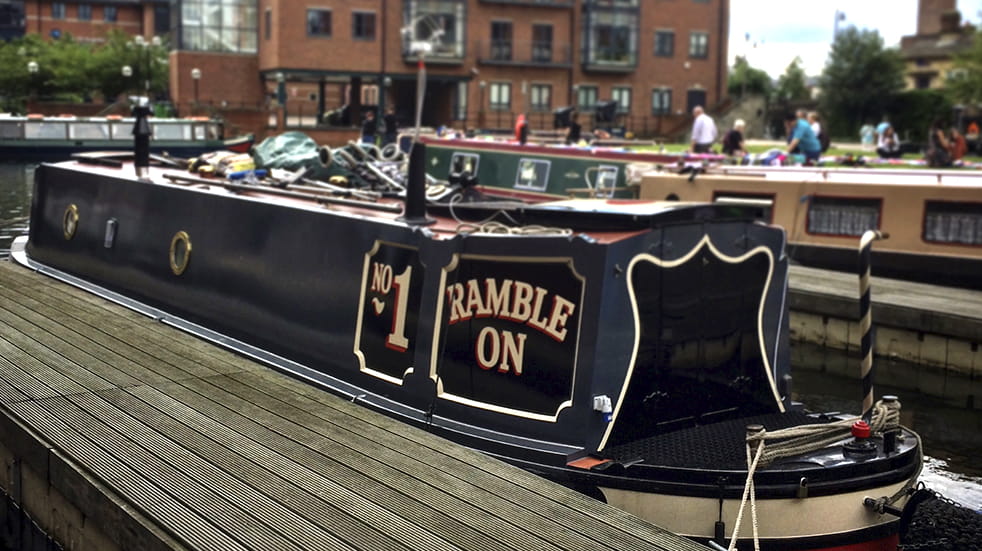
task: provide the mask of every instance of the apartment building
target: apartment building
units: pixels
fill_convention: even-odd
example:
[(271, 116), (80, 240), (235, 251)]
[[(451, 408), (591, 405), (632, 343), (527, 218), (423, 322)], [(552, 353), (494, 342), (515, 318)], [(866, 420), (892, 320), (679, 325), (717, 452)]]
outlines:
[(78, 42), (102, 42), (108, 30), (115, 29), (133, 35), (142, 35), (149, 39), (153, 36), (162, 36), (169, 33), (171, 24), (170, 5), (167, 0), (119, 0), (71, 1), (30, 0), (23, 2), (23, 31), (51, 39), (56, 39), (69, 34)]
[(172, 95), (179, 105), (190, 101), (238, 103), (262, 102), (285, 115), (278, 124), (284, 127), (356, 125), (365, 109), (394, 109), (405, 125), (412, 122), (416, 103), (418, 67), (425, 62), (426, 83), (421, 122), (429, 126), (510, 127), (518, 113), (526, 113), (535, 127), (551, 126), (551, 111), (570, 104), (589, 114), (600, 101), (617, 101), (618, 123), (651, 135), (679, 122), (696, 104), (712, 107), (722, 102), (726, 90), (729, 0), (314, 0), (231, 0), (215, 6), (198, 0), (175, 0), (171, 7), (177, 17), (171, 72)]

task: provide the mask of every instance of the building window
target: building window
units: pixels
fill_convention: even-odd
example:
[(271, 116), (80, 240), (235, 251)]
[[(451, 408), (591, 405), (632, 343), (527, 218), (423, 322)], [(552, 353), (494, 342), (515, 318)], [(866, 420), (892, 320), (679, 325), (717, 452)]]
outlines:
[(915, 89), (928, 89), (931, 87), (931, 83), (932, 77), (923, 75), (915, 77)]
[(631, 87), (612, 87), (611, 99), (617, 103), (617, 113), (626, 113), (630, 112), (631, 106)]
[(547, 84), (532, 84), (530, 88), (530, 106), (532, 111), (547, 111), (551, 110), (551, 96), (552, 86)]
[(117, 7), (108, 5), (104, 7), (104, 22), (116, 22), (118, 16)]
[(307, 9), (307, 35), (318, 37), (331, 37), (332, 11), (323, 9)]
[(584, 63), (589, 64), (634, 66), (636, 61), (639, 19), (639, 15), (634, 3), (624, 2), (592, 2), (584, 24)]
[(512, 26), (511, 22), (495, 21), (491, 21), (491, 37), (490, 48), (491, 59), (501, 61), (507, 61), (512, 59)]
[(652, 93), (652, 114), (657, 115), (661, 115), (670, 114), (672, 109), (672, 92), (670, 88), (655, 88)]
[(510, 110), (511, 83), (490, 83), (489, 90), (489, 107), (493, 110)]
[(414, 32), (403, 35), (403, 47), (404, 55), (413, 55), (410, 45), (414, 40), (425, 41), (430, 40), (438, 30), (439, 38), (432, 51), (426, 55), (428, 60), (441, 59), (450, 59), (456, 61), (464, 57), (466, 18), (466, 0), (405, 0), (404, 5), (404, 25), (411, 26)]
[(694, 58), (704, 58), (708, 57), (708, 43), (709, 35), (705, 32), (693, 32), (690, 34), (689, 51), (689, 57)]
[(596, 105), (598, 98), (598, 90), (597, 86), (589, 85), (581, 85), (577, 88), (576, 101), (578, 111), (591, 112), (595, 110)]
[(553, 25), (537, 24), (532, 26), (532, 53), (533, 61), (538, 62), (552, 62)]
[(362, 40), (375, 40), (376, 34), (376, 14), (373, 12), (353, 12), (352, 17), (352, 38)]
[(881, 199), (815, 197), (813, 196), (809, 202), (807, 217), (807, 233), (816, 234), (847, 236), (861, 236), (865, 231), (879, 228), (879, 216), (881, 209)]
[(90, 4), (78, 4), (78, 19), (81, 21), (90, 21), (92, 17), (92, 10)]
[(264, 40), (271, 40), (271, 28), (272, 24), (271, 15), (271, 9), (267, 8), (264, 13)]
[(259, 37), (257, 3), (253, 0), (225, 0), (218, 2), (211, 0), (176, 0), (175, 6), (178, 13), (178, 27), (175, 31), (179, 41), (177, 49), (186, 50), (253, 54), (257, 52), (257, 41)]
[(926, 205), (923, 237), (925, 241), (936, 243), (943, 243), (963, 245), (982, 245), (982, 209), (980, 203), (960, 203), (937, 201), (928, 201)]
[(155, 4), (153, 10), (154, 24), (153, 22), (154, 34), (159, 36), (168, 35), (171, 29), (171, 13), (170, 4)]
[(672, 57), (674, 54), (674, 45), (675, 35), (674, 31), (666, 31), (656, 31), (655, 36), (655, 48), (654, 55), (662, 57)]
[(52, 5), (52, 19), (64, 19), (66, 12), (66, 7), (65, 3), (61, 2), (53, 2)]

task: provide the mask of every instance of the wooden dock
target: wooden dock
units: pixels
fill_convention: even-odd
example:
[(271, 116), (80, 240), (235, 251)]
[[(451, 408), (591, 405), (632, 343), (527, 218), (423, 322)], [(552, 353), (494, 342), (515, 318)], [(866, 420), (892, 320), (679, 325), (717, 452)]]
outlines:
[[(976, 379), (982, 376), (982, 305), (982, 291), (954, 288), (876, 277), (874, 265), (871, 284), (872, 316), (876, 331), (875, 355), (907, 361)], [(859, 350), (860, 335), (857, 275), (792, 265), (790, 272), (789, 296), (792, 339), (842, 350)]]
[(0, 262), (0, 455), (6, 469), (0, 479), (7, 500), (0, 537), (19, 548), (182, 550), (573, 550), (696, 550), (704, 547), (551, 482), (350, 403), (99, 298), (7, 262)]

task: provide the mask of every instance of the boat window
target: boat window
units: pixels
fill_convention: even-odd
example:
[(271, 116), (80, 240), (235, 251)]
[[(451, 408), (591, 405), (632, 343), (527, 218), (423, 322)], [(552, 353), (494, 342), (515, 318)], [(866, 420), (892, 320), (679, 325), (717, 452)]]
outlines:
[(69, 126), (69, 135), (70, 139), (109, 139), (109, 124), (102, 122), (77, 122)]
[(133, 119), (125, 121), (123, 120), (111, 123), (111, 139), (116, 140), (132, 140), (133, 138), (132, 132), (134, 124)]
[(153, 134), (153, 138), (157, 140), (191, 140), (191, 124), (187, 123), (169, 124), (158, 124), (152, 124)]
[(761, 208), (761, 213), (758, 219), (769, 223), (773, 221), (773, 210), (774, 194), (760, 194), (732, 192), (715, 192), (713, 201), (721, 204), (747, 206), (755, 206)]
[(9, 138), (21, 138), (23, 131), (23, 122), (19, 121), (4, 121), (0, 123), (0, 138), (6, 139)]
[(538, 159), (532, 159), (522, 158), (519, 162), (516, 177), (515, 188), (531, 189), (539, 191), (544, 191), (547, 187), (551, 161)]
[(860, 236), (868, 229), (878, 229), (882, 199), (858, 198), (812, 197), (809, 202), (807, 224), (807, 232), (811, 234), (819, 234), (843, 236)]
[(450, 174), (462, 174), (466, 173), (477, 176), (478, 171), (479, 161), (480, 157), (479, 154), (455, 152), (452, 155), (449, 170)]
[(982, 203), (959, 203), (940, 201), (927, 201), (925, 208), (925, 215), (923, 227), (923, 239), (928, 242), (941, 243), (975, 245), (982, 245)]
[(67, 139), (67, 126), (65, 122), (33, 121), (27, 121), (25, 124), (25, 138), (30, 139)]
[(615, 190), (618, 172), (618, 167), (610, 165), (601, 165), (595, 168), (596, 175), (594, 179), (590, 182), (591, 170), (587, 170), (588, 184), (594, 188), (594, 197), (612, 197)]

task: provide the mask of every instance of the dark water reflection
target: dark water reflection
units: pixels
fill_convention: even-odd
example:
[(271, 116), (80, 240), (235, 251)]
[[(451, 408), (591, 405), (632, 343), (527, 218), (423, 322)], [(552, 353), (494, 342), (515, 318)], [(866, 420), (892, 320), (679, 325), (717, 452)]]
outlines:
[[(877, 396), (892, 394), (899, 396), (903, 405), (902, 423), (921, 435), (927, 461), (923, 479), (928, 486), (974, 509), (982, 509), (982, 383), (982, 376), (972, 380), (955, 378), (920, 366), (895, 362), (877, 361), (879, 375), (874, 389)], [(794, 386), (797, 398), (814, 411), (858, 412), (862, 393), (858, 375), (859, 360), (846, 354), (805, 345), (794, 345), (793, 353)], [(13, 164), (0, 164), (0, 258), (7, 256), (13, 238), (27, 232), (35, 165)]]
[(13, 238), (27, 232), (34, 171), (35, 165), (0, 163), (0, 258), (7, 256)]

